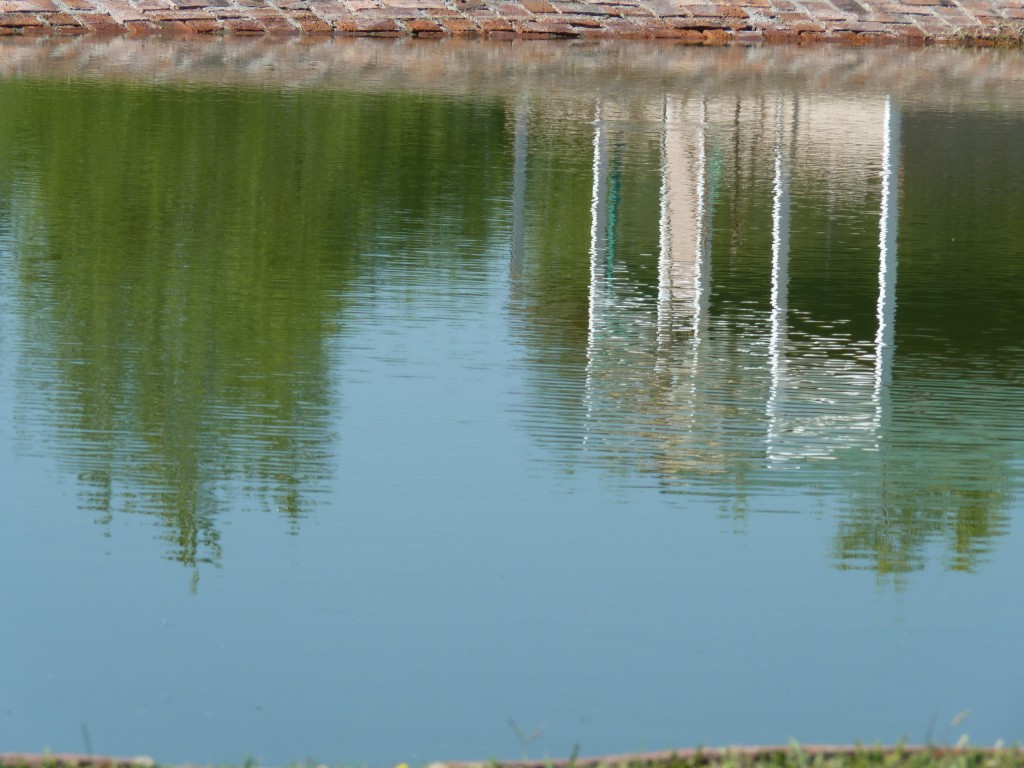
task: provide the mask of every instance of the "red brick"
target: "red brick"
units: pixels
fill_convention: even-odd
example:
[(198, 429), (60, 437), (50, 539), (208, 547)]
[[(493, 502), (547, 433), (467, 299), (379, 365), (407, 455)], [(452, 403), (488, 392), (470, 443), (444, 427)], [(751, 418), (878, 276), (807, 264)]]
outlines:
[(856, 20), (856, 21), (845, 22), (841, 26), (837, 26), (836, 29), (860, 33), (869, 32), (882, 32), (887, 31), (891, 28), (884, 24), (877, 22)]
[(311, 10), (323, 18), (347, 16), (349, 12), (348, 8), (340, 2), (336, 0), (315, 0), (310, 4)]
[(847, 14), (839, 11), (829, 4), (821, 3), (811, 3), (809, 2), (804, 4), (807, 11), (811, 16), (819, 20), (826, 21), (838, 21), (847, 19)]
[(470, 19), (458, 17), (460, 18), (452, 18), (444, 19), (442, 23), (451, 35), (464, 37), (467, 36), (474, 36), (480, 34), (480, 28)]
[(828, 34), (820, 30), (814, 31), (801, 31), (799, 34), (799, 44), (803, 45), (823, 43), (829, 41), (829, 37)]
[(525, 9), (532, 13), (552, 13), (556, 12), (555, 7), (547, 0), (520, 0)]
[(703, 45), (705, 41), (704, 33), (697, 30), (667, 27), (654, 30), (654, 37), (661, 39), (671, 39), (676, 40), (684, 44), (699, 45)]
[(404, 26), (415, 37), (440, 37), (444, 36), (444, 31), (441, 26), (432, 20), (424, 19), (417, 19), (406, 22)]
[(780, 20), (785, 21), (789, 29), (794, 32), (814, 32), (821, 31), (822, 27), (820, 23), (801, 13), (785, 13), (780, 15)]
[(653, 36), (653, 31), (647, 27), (647, 21), (654, 18), (649, 16), (645, 18), (639, 18), (633, 17), (637, 23), (628, 19), (620, 18), (609, 18), (604, 21), (604, 28), (615, 35), (617, 37), (625, 39), (645, 39)]
[(575, 37), (579, 36), (579, 31), (567, 24), (556, 21), (539, 20), (537, 21), (528, 21), (519, 23), (517, 31), (525, 38), (542, 37)]
[(46, 19), (49, 24), (54, 27), (69, 26), (82, 26), (71, 14), (63, 12), (59, 12), (47, 16)]
[(931, 15), (931, 9), (923, 7), (905, 4), (902, 3), (889, 6), (889, 11), (898, 14), (919, 16), (920, 15)]
[(149, 21), (129, 21), (124, 23), (127, 30), (131, 35), (143, 35), (155, 33), (159, 31), (159, 27), (156, 23)]
[(355, 17), (345, 20), (340, 19), (333, 22), (334, 29), (343, 35), (390, 37), (397, 37), (403, 34), (401, 29), (396, 22), (390, 19), (367, 19)]
[(223, 22), (225, 29), (236, 35), (260, 35), (265, 34), (265, 29), (257, 22), (251, 19), (230, 19)]
[(553, 0), (552, 4), (558, 12), (565, 14), (586, 15), (592, 15), (601, 16), (606, 15), (607, 11), (605, 7), (594, 3), (557, 0)]
[(704, 45), (711, 46), (723, 46), (728, 44), (731, 40), (731, 35), (724, 30), (718, 29), (708, 30), (703, 33), (704, 39)]
[(477, 22), (483, 31), (488, 33), (505, 32), (514, 32), (511, 23), (503, 19), (481, 19)]
[(298, 27), (290, 22), (287, 18), (281, 17), (274, 18), (270, 17), (261, 20), (261, 22), (269, 34), (294, 34), (300, 31)]
[(199, 34), (207, 34), (220, 33), (224, 31), (222, 22), (215, 19), (203, 19), (199, 20), (192, 20), (185, 22), (192, 30)]
[(909, 41), (916, 39), (923, 39), (925, 36), (924, 32), (914, 25), (907, 25), (900, 29), (900, 33)]
[(602, 18), (589, 15), (563, 15), (557, 16), (557, 20), (563, 23), (569, 24), (578, 30), (602, 28), (603, 24)]
[(8, 13), (25, 12), (34, 13), (43, 12), (45, 13), (56, 12), (58, 9), (52, 0), (0, 0), (0, 13)]
[(327, 21), (310, 12), (293, 12), (290, 15), (294, 22), (299, 25), (302, 32), (306, 34), (330, 34), (333, 30), (331, 24)]
[(170, 21), (185, 21), (205, 19), (213, 19), (212, 13), (202, 10), (169, 10), (167, 11), (155, 11), (150, 14), (149, 18), (157, 22)]
[(674, 16), (687, 16), (691, 15), (691, 9), (681, 7), (669, 0), (647, 0), (646, 5), (649, 10), (655, 15), (662, 18)]
[(28, 13), (13, 13), (0, 15), (0, 24), (7, 25), (9, 20), (11, 20), (10, 26), (33, 27), (41, 27), (46, 28), (49, 26), (46, 22), (47, 14), (39, 15)]
[(639, 16), (647, 17), (652, 15), (646, 8), (633, 5), (616, 4), (612, 6), (607, 6), (610, 11), (614, 11), (614, 15), (622, 17)]
[(0, 16), (0, 27), (22, 27), (20, 28), (39, 26), (46, 26), (37, 16), (27, 13), (9, 13)]
[(618, 5), (614, 7), (617, 13), (624, 17), (651, 17), (652, 15), (647, 9), (639, 6)]
[(766, 43), (776, 44), (780, 44), (784, 43), (789, 44), (799, 41), (799, 35), (797, 32), (778, 28), (764, 28), (762, 32), (765, 38)]
[(389, 7), (382, 9), (377, 9), (373, 14), (378, 17), (402, 20), (403, 19), (412, 19), (421, 17), (422, 13), (418, 8), (408, 7)]
[(298, 32), (297, 27), (292, 24), (287, 18), (278, 11), (274, 9), (253, 9), (249, 11), (249, 15), (260, 23), (268, 33), (284, 33), (289, 34)]
[(722, 17), (727, 18), (748, 18), (749, 14), (741, 7), (733, 5), (718, 5), (717, 9)]
[(158, 22), (161, 32), (170, 35), (191, 36), (195, 34), (193, 30), (183, 21), (175, 20), (166, 20)]
[(497, 14), (504, 18), (514, 20), (525, 20), (532, 19), (533, 15), (517, 2), (499, 2), (491, 4)]
[(123, 0), (102, 0), (102, 6), (116, 22), (123, 23), (129, 21), (137, 21), (144, 20), (145, 16), (139, 11)]

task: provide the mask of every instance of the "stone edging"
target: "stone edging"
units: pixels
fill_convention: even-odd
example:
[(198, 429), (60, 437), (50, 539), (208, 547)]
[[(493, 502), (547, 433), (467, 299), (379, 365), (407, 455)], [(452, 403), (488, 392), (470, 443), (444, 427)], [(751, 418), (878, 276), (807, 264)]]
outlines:
[(852, 45), (944, 43), (948, 44), (1021, 46), (1024, 41), (1024, 0), (36, 0), (0, 0), (0, 35), (76, 35), (86, 33), (125, 35), (319, 35), (389, 37), (441, 37), (629, 39), (666, 39), (685, 44), (707, 45), (835, 42)]

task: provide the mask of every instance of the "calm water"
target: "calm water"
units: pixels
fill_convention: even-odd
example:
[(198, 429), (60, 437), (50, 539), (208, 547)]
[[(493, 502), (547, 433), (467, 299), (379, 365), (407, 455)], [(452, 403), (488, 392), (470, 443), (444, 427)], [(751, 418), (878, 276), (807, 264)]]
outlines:
[(164, 761), (315, 760), (362, 763), (594, 753), (726, 743), (877, 740), (1024, 740), (1024, 530), (1024, 59), (1014, 54), (459, 46), (76, 43), (0, 48), (0, 578), (0, 748), (150, 754)]

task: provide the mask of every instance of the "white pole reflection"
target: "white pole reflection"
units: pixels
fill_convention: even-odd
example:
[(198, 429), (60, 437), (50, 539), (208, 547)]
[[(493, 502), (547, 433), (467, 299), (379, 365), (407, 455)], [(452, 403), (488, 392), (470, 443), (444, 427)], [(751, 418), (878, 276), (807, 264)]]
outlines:
[[(588, 323), (587, 364), (585, 383), (585, 408), (589, 425), (593, 406), (593, 382), (595, 359), (606, 307), (608, 287), (606, 283), (608, 183), (609, 170), (608, 163), (608, 144), (602, 119), (602, 108), (600, 100), (595, 106), (592, 202), (591, 207), (590, 277)], [(583, 440), (587, 442), (588, 435), (585, 431)]]
[(695, 366), (704, 328), (710, 281), (710, 227), (708, 202), (707, 163), (707, 109), (706, 100), (702, 100), (700, 107), (700, 128), (698, 136), (698, 169), (696, 187), (696, 226), (694, 292), (694, 362)]
[(768, 458), (773, 461), (783, 458), (778, 454), (779, 430), (778, 406), (786, 372), (785, 349), (787, 326), (786, 315), (788, 307), (790, 210), (789, 172), (783, 159), (783, 103), (780, 97), (776, 104), (775, 124), (773, 201), (772, 216), (771, 325), (769, 343), (770, 387), (767, 405), (768, 429)]
[(661, 160), (661, 183), (659, 195), (659, 240), (657, 326), (657, 343), (660, 349), (669, 342), (671, 334), (671, 262), (670, 245), (672, 230), (670, 219), (668, 160), (668, 147), (670, 139), (670, 97), (666, 94), (663, 102), (662, 117)]
[(880, 440), (888, 425), (891, 409), (890, 391), (894, 351), (894, 327), (896, 308), (897, 248), (898, 213), (899, 205), (898, 194), (901, 130), (900, 110), (888, 96), (885, 105), (879, 249), (879, 292), (877, 304), (878, 325), (875, 342), (874, 400), (876, 437)]

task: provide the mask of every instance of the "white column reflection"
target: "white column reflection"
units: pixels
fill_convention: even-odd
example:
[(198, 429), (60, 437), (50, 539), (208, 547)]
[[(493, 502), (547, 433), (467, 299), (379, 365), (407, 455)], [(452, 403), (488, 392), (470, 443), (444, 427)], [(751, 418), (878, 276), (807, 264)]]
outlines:
[(770, 388), (766, 407), (768, 422), (767, 454), (770, 461), (778, 460), (779, 425), (778, 406), (786, 374), (785, 348), (786, 344), (789, 278), (790, 194), (790, 159), (784, 156), (784, 103), (780, 96), (775, 106), (774, 167), (772, 221), (771, 319), (769, 346)]
[(592, 172), (593, 176), (591, 209), (590, 274), (588, 322), (587, 363), (585, 382), (585, 405), (588, 426), (583, 438), (585, 444), (588, 440), (592, 414), (594, 407), (594, 382), (596, 359), (603, 327), (606, 321), (609, 287), (606, 275), (608, 254), (607, 233), (608, 192), (609, 186), (608, 141), (602, 115), (602, 106), (600, 100), (595, 107)]
[(890, 391), (894, 351), (894, 327), (896, 307), (897, 247), (898, 213), (899, 208), (898, 187), (900, 157), (901, 123), (899, 107), (894, 105), (891, 96), (886, 99), (885, 108), (879, 246), (879, 291), (877, 305), (878, 324), (875, 342), (874, 401), (876, 438), (880, 443), (888, 426), (891, 414)]
[[(838, 451), (875, 448), (891, 363), (891, 339), (895, 287), (895, 202), (891, 185), (897, 162), (891, 141), (899, 126), (888, 103), (877, 99), (843, 100), (820, 98), (811, 102), (778, 100), (775, 111), (772, 228), (771, 310), (767, 335), (769, 388), (766, 406), (766, 449), (769, 466), (788, 461), (835, 459)], [(839, 257), (851, 258), (848, 244), (857, 238), (857, 230), (850, 227), (877, 171), (866, 171), (881, 154), (883, 161), (882, 225), (877, 338), (855, 336), (848, 329), (851, 318), (830, 316), (823, 305), (821, 313), (790, 305), (790, 241), (793, 180), (796, 176), (826, 193), (830, 202), (829, 230), (818, 247), (828, 249), (816, 257), (824, 267)], [(841, 142), (835, 138), (839, 125), (845, 130)], [(792, 328), (796, 316), (800, 318), (799, 335)], [(854, 313), (871, 311), (865, 306)]]
[[(899, 112), (891, 100), (820, 98), (810, 102), (783, 95), (768, 101), (721, 101), (669, 96), (658, 102), (653, 117), (661, 119), (656, 299), (645, 298), (626, 267), (612, 274), (619, 151), (607, 117), (614, 105), (595, 104), (593, 128), (589, 306), (585, 392), (585, 442), (597, 440), (620, 456), (676, 473), (737, 471), (752, 446), (735, 443), (730, 424), (738, 408), (762, 424), (755, 429), (763, 441), (753, 454), (770, 466), (838, 458), (839, 451), (875, 449), (887, 427), (893, 359), (899, 158)], [(735, 172), (735, 184), (747, 184), (744, 195), (761, 194), (770, 178), (770, 313), (763, 319), (723, 317), (710, 332), (712, 202), (723, 164)], [(851, 260), (854, 274), (870, 281), (868, 305), (850, 306), (851, 314), (816, 299), (796, 307), (791, 282), (810, 269), (840, 268), (859, 253), (871, 260), (866, 274)], [(828, 194), (838, 210), (827, 231), (802, 229), (802, 243), (811, 261), (790, 264), (795, 185), (808, 185), (806, 204)], [(874, 231), (874, 216), (861, 207), (874, 186), (880, 155), (882, 163), (876, 334), (858, 335), (852, 320), (872, 311), (875, 256), (851, 249), (860, 239), (864, 222)], [(716, 362), (731, 360), (741, 349), (767, 351), (763, 367), (737, 369), (727, 376)], [(821, 210), (805, 213), (820, 226)], [(657, 460), (651, 459), (651, 444), (657, 443)], [(844, 131), (841, 143), (834, 138), (840, 126)]]

